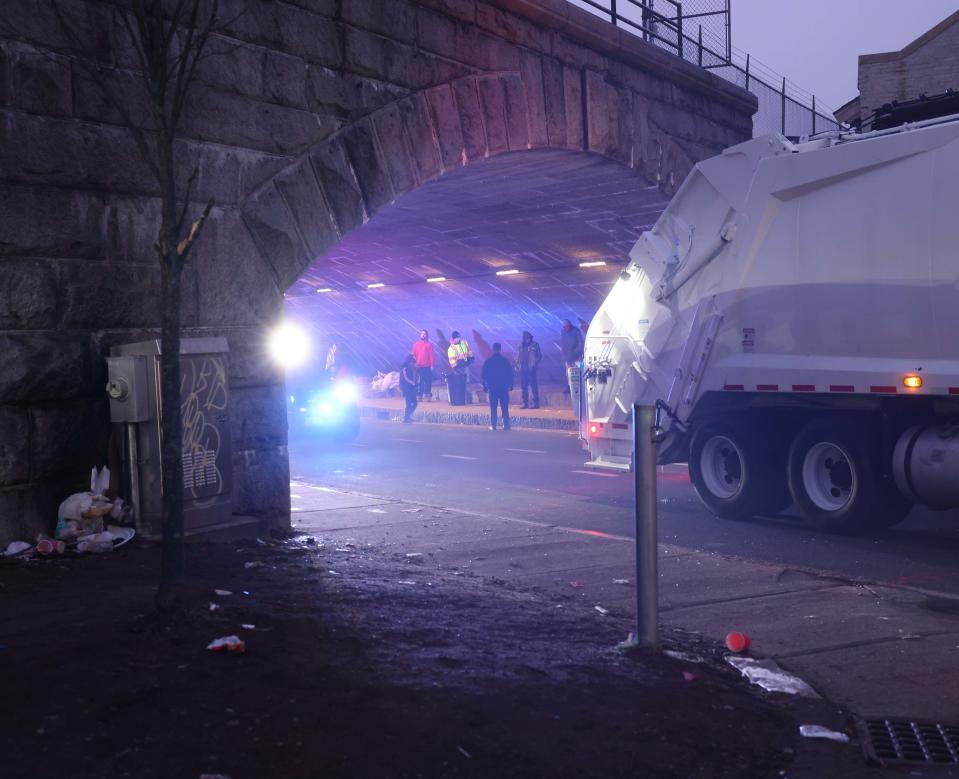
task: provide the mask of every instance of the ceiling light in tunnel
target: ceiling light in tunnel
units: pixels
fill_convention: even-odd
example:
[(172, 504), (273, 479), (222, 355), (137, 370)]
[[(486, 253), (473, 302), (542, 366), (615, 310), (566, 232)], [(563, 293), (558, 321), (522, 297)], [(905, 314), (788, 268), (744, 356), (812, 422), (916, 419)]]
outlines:
[(429, 277), (425, 280), (429, 283), (434, 283), (443, 282), (448, 279), (444, 276), (437, 276), (433, 277)]
[(375, 283), (371, 283), (367, 284), (367, 288), (370, 289), (381, 288), (386, 286), (385, 283), (381, 282), (373, 282)]
[(599, 267), (604, 266), (607, 264), (605, 260), (595, 260), (591, 261), (579, 262), (579, 267), (584, 268)]
[(310, 341), (306, 332), (298, 326), (288, 323), (284, 323), (274, 330), (269, 339), (269, 351), (274, 360), (283, 367), (290, 368), (300, 365), (306, 361), (310, 354)]
[(509, 269), (496, 271), (496, 275), (499, 276), (515, 275), (520, 273), (519, 269), (511, 268), (513, 269)]
[(332, 288), (326, 287), (322, 287), (324, 288), (317, 288), (316, 292), (319, 293), (328, 293), (333, 291)]

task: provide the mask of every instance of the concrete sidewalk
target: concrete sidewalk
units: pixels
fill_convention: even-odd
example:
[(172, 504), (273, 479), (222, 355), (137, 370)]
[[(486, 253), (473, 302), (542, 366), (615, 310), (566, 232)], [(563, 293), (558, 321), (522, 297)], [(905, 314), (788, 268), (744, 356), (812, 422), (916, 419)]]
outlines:
[[(959, 601), (900, 587), (832, 578), (815, 573), (661, 544), (659, 560), (661, 623), (722, 641), (729, 630), (740, 630), (752, 636), (752, 656), (774, 658), (785, 668), (801, 676), (827, 698), (864, 717), (959, 722)], [(610, 611), (607, 617), (596, 611), (596, 619), (622, 619), (624, 638), (634, 616), (634, 549), (632, 539), (523, 521), (516, 506), (512, 516), (488, 516), (343, 492), (315, 484), (292, 483), (293, 530), (314, 535), (336, 548), (367, 545), (410, 556), (411, 565), (424, 562), (465, 574), (494, 578), (562, 600), (574, 599)]]
[[(488, 426), (490, 422), (489, 409), (487, 403), (475, 403), (462, 406), (451, 406), (445, 399), (435, 399), (430, 402), (420, 402), (414, 415), (415, 423), (437, 423)], [(522, 409), (517, 405), (510, 405), (511, 426), (518, 428), (561, 430), (577, 430), (576, 423), (572, 412), (568, 407), (543, 407), (536, 409)], [(402, 420), (406, 404), (401, 396), (379, 398), (364, 398), (359, 401), (361, 416), (392, 420)]]

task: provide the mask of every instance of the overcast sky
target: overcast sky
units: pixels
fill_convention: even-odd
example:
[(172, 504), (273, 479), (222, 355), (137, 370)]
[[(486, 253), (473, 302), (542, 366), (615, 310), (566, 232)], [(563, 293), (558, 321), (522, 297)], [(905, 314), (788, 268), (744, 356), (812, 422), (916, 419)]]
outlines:
[(857, 94), (857, 57), (861, 54), (899, 50), (959, 8), (958, 0), (732, 0), (732, 36), (734, 45), (809, 92), (834, 110)]

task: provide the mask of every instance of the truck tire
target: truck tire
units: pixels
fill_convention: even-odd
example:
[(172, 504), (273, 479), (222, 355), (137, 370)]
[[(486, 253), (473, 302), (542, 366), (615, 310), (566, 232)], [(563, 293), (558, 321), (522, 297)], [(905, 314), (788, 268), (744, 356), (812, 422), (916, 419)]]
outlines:
[(707, 508), (722, 518), (739, 519), (778, 513), (790, 505), (791, 500), (786, 483), (784, 446), (764, 442), (743, 423), (716, 422), (705, 424), (694, 432), (690, 449), (689, 470), (692, 482), (700, 498)]
[(790, 448), (788, 466), (788, 481), (790, 492), (806, 523), (817, 530), (840, 534), (857, 534), (890, 527), (905, 518), (912, 507), (887, 480), (883, 479), (878, 437), (866, 420), (851, 418), (831, 418), (811, 421), (798, 433)]

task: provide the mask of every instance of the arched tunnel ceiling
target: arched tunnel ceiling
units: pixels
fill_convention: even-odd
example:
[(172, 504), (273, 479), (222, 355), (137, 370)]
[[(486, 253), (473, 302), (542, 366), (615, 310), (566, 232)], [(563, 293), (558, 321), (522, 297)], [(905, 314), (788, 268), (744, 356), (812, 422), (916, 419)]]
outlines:
[[(454, 171), (413, 191), (384, 209), (325, 254), (317, 258), (286, 294), (286, 318), (309, 327), (319, 352), (317, 362), (331, 341), (347, 352), (359, 373), (397, 368), (421, 328), (428, 328), (435, 343), (443, 343), (453, 329), (462, 332), (482, 359), (485, 345), (499, 340), (510, 354), (526, 329), (534, 333), (544, 350), (543, 378), (557, 380), (563, 376), (558, 337), (561, 319), (589, 320), (609, 290), (640, 232), (653, 224), (666, 205), (663, 195), (647, 180), (627, 167), (594, 154), (539, 149), (501, 155)], [(579, 263), (606, 259), (607, 266), (583, 268)], [(519, 269), (516, 275), (496, 276), (496, 270)], [(445, 276), (446, 282), (428, 283), (426, 278)]]

